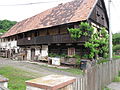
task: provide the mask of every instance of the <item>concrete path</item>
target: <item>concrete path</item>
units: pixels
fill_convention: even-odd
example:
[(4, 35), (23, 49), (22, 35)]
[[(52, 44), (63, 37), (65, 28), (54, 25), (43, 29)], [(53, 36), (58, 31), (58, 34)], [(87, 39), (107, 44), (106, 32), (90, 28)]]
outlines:
[(114, 82), (110, 84), (106, 87), (110, 88), (110, 90), (120, 90), (120, 82), (118, 83), (119, 82)]

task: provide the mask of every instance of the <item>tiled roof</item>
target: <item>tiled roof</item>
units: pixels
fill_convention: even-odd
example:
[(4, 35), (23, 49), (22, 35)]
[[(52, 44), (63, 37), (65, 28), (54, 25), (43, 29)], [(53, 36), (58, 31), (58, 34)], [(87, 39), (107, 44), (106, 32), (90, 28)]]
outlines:
[(63, 24), (68, 23), (75, 22), (79, 21), (86, 20), (91, 12), (92, 8), (93, 10), (94, 5), (96, 2), (96, 0), (74, 0), (74, 1), (59, 5), (58, 6), (47, 10), (41, 13), (29, 18), (17, 23), (17, 24), (12, 27), (9, 31), (2, 36), (2, 37), (6, 37), (14, 35), (19, 33), (26, 32), (32, 30), (41, 28), (45, 28), (54, 26)]

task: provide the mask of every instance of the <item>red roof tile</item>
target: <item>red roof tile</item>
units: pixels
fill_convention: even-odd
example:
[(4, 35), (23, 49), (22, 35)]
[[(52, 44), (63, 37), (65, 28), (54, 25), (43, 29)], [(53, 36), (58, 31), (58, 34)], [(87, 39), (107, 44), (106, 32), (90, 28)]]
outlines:
[(2, 36), (2, 37), (6, 37), (14, 35), (19, 33), (26, 32), (32, 30), (41, 28), (45, 28), (54, 26), (63, 24), (68, 23), (80, 21), (85, 20), (87, 19), (96, 2), (96, 0), (74, 0), (74, 1), (66, 3), (67, 4), (58, 5), (58, 6), (47, 10), (41, 13), (29, 18), (17, 23), (17, 24), (12, 27), (9, 31)]

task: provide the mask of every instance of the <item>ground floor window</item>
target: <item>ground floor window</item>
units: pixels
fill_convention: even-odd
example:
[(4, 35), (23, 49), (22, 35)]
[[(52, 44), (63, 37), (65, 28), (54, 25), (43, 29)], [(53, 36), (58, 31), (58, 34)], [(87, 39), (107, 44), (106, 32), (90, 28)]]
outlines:
[(75, 48), (68, 48), (68, 56), (76, 55), (75, 54)]

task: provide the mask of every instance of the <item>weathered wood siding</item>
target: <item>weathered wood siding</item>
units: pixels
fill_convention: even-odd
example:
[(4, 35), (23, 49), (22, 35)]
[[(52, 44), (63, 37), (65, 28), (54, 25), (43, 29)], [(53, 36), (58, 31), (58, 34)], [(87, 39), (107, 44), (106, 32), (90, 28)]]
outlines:
[(58, 46), (54, 44), (55, 45), (50, 45), (49, 48), (49, 53), (61, 54), (65, 54), (68, 55), (68, 48), (73, 48), (71, 47), (75, 48), (75, 54), (82, 56), (84, 56), (84, 55), (89, 53), (88, 50), (83, 46), (85, 45), (70, 44), (72, 45), (68, 46), (65, 44), (61, 44)]
[(60, 29), (60, 34), (67, 34), (68, 33), (67, 28), (68, 27), (62, 26), (64, 27), (59, 27)]
[(40, 30), (39, 32), (39, 36), (46, 36), (47, 34), (47, 30)]
[(53, 28), (52, 28), (48, 30), (48, 35), (58, 35), (59, 33), (59, 28), (57, 27)]
[(38, 36), (33, 38), (31, 37), (30, 39), (26, 38), (20, 39), (17, 41), (17, 45), (20, 46), (21, 46), (24, 45), (22, 46), (27, 45), (36, 45), (49, 44), (65, 43), (79, 43), (84, 44), (82, 43), (88, 41), (89, 37), (81, 37), (81, 38), (77, 40), (73, 40), (69, 34), (64, 34), (62, 35), (52, 35), (42, 36)]
[(97, 4), (94, 8), (89, 18), (89, 20), (101, 26), (103, 26), (107, 28), (107, 30), (109, 26), (108, 23), (109, 23), (107, 14), (105, 6), (102, 0), (98, 0)]

